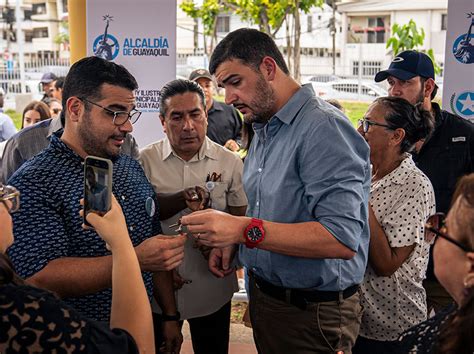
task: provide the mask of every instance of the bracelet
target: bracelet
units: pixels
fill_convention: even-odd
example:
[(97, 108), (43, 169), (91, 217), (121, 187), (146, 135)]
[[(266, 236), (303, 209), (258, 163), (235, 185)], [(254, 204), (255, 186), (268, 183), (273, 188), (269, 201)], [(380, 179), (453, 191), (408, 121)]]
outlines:
[(168, 315), (163, 313), (161, 316), (163, 322), (175, 321), (179, 321), (180, 319), (180, 314), (177, 310), (176, 314), (172, 315)]

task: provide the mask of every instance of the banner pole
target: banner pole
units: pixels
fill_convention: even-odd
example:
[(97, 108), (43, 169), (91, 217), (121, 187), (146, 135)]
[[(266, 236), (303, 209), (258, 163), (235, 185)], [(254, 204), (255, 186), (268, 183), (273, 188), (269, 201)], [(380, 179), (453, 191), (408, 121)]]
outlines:
[(70, 41), (70, 63), (72, 64), (79, 60), (83, 58), (87, 55), (86, 44), (86, 0), (70, 0), (68, 3), (68, 9)]

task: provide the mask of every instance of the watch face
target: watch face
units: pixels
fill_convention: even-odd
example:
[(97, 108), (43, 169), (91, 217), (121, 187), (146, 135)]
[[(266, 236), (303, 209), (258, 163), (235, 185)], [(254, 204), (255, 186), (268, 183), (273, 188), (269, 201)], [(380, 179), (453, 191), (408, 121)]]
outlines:
[(253, 226), (247, 233), (247, 236), (250, 242), (257, 242), (263, 237), (262, 232), (257, 226)]

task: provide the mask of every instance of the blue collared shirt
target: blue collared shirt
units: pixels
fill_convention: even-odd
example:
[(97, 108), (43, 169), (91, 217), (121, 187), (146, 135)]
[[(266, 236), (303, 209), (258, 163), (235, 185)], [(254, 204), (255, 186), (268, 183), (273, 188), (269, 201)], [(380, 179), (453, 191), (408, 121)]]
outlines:
[[(22, 165), (20, 169), (10, 178), (9, 183), (17, 188), (21, 194), (20, 210), (13, 214), (15, 242), (7, 251), (19, 275), (23, 278), (27, 278), (40, 271), (52, 260), (67, 257), (94, 257), (110, 255), (104, 242), (94, 230), (83, 230), (82, 225), (83, 221), (79, 213), (81, 207), (79, 202), (84, 192), (84, 160), (59, 139), (62, 131), (52, 134), (50, 146)], [(161, 233), (157, 201), (154, 190), (147, 180), (141, 167), (137, 161), (126, 155), (121, 155), (113, 161), (113, 184), (112, 191), (121, 206), (127, 222), (128, 230), (132, 242), (135, 247), (148, 238)], [(87, 318), (102, 321), (109, 321), (111, 305), (111, 288), (92, 294), (79, 297), (71, 297), (63, 300)], [(152, 273), (142, 272), (144, 282), (150, 298), (153, 292)]]
[[(249, 201), (247, 215), (269, 221), (284, 223), (296, 223), (314, 221), (321, 223), (336, 239), (357, 253), (351, 260), (298, 258), (256, 248), (251, 250), (242, 245), (239, 254), (241, 262), (259, 276), (275, 285), (292, 288), (315, 289), (329, 291), (339, 291), (362, 282), (367, 262), (369, 238), (368, 213), (368, 201), (370, 189), (370, 166), (368, 145), (342, 113), (314, 95), (310, 85), (300, 88), (273, 118), (266, 124), (254, 124), (255, 135), (245, 161), (244, 174), (244, 185)], [(288, 234), (289, 239), (295, 235)]]

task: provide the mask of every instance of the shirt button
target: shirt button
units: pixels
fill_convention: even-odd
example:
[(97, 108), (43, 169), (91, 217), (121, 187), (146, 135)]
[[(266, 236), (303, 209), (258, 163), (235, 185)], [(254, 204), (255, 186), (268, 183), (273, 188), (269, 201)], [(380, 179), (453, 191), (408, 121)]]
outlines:
[(259, 201), (257, 201), (256, 204), (256, 206), (259, 206)]
[(258, 172), (261, 173), (262, 172), (262, 168), (258, 168)]
[(125, 200), (126, 198), (123, 194), (121, 197), (122, 200)]
[(129, 228), (130, 231), (133, 231), (134, 229), (133, 225), (132, 227), (131, 225)]

